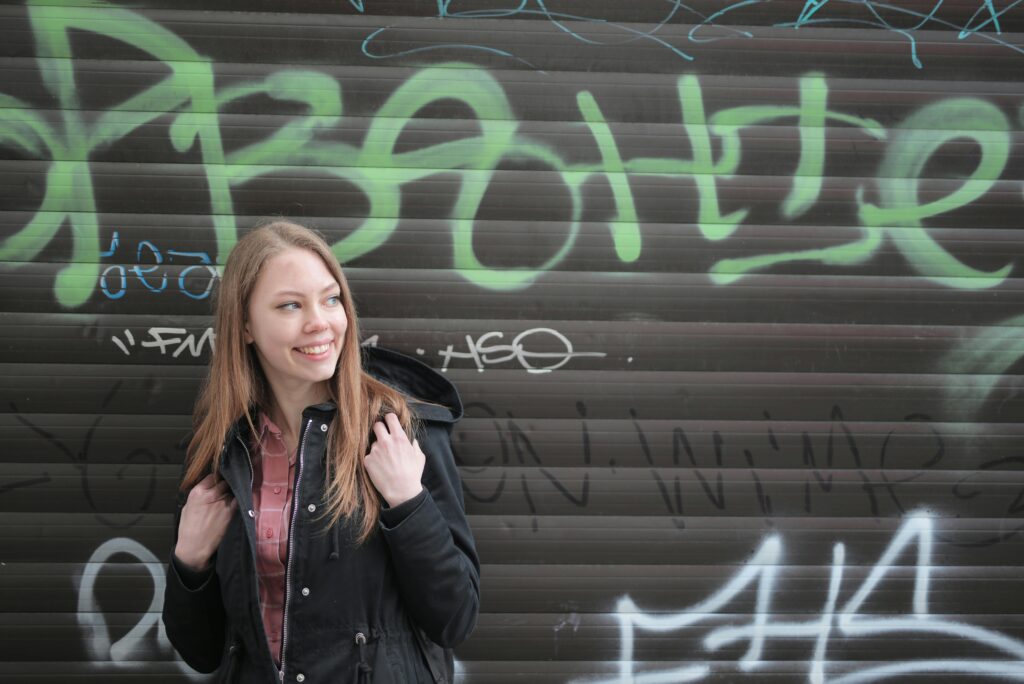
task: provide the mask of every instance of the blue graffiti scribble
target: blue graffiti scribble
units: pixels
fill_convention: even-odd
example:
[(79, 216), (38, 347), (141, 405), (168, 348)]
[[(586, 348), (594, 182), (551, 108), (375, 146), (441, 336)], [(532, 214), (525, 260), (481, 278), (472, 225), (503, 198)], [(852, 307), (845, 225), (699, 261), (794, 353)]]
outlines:
[[(454, 0), (437, 0), (437, 17), (441, 19), (460, 19), (541, 17), (576, 42), (597, 46), (620, 45), (638, 41), (649, 41), (661, 46), (680, 59), (693, 62), (694, 56), (656, 34), (685, 11), (694, 23), (685, 39), (694, 44), (710, 43), (728, 37), (755, 38), (753, 31), (718, 23), (726, 16), (745, 8), (768, 3), (772, 0), (738, 0), (706, 15), (678, 0), (662, 0), (668, 5), (666, 14), (647, 31), (603, 18), (583, 16), (553, 11), (548, 6), (549, 0), (521, 0), (506, 8), (453, 9)], [(807, 0), (801, 4), (793, 4), (800, 9), (795, 19), (774, 24), (775, 28), (798, 28), (817, 25), (850, 25), (882, 29), (898, 34), (908, 41), (913, 66), (923, 69), (914, 32), (926, 27), (958, 30), (958, 40), (976, 36), (1024, 55), (1024, 47), (1003, 40), (1001, 18), (1024, 1), (1016, 0), (997, 10), (992, 0), (980, 0), (974, 13), (962, 24), (943, 19), (938, 15), (946, 0), (935, 0), (928, 11), (921, 11), (891, 3), (868, 0)], [(519, 62), (531, 68), (536, 66), (512, 52), (492, 46), (466, 43), (448, 43), (429, 45), (388, 53), (373, 49), (371, 44), (388, 31), (401, 28), (397, 23), (373, 31), (363, 40), (362, 51), (370, 59), (387, 59), (435, 50), (463, 50), (480, 51)], [(616, 40), (599, 40), (582, 35), (578, 27), (569, 24), (610, 27), (618, 31), (621, 38)], [(828, 7), (835, 7), (840, 3), (861, 7), (866, 13), (863, 18), (829, 16)], [(911, 26), (896, 26), (882, 12), (897, 15), (910, 20)], [(729, 36), (704, 37), (700, 34), (710, 27), (730, 32)], [(350, 4), (360, 13), (365, 12), (366, 0), (350, 0)]]
[[(728, 6), (704, 18), (704, 21), (694, 26), (688, 33), (688, 38), (691, 42), (701, 43), (713, 42), (721, 38), (698, 39), (697, 33), (700, 29), (712, 26), (719, 27), (715, 20), (728, 13), (747, 6), (759, 4), (765, 0), (741, 0), (741, 1)], [(736, 29), (736, 32), (746, 38), (753, 38), (754, 34), (748, 31)]]
[(448, 43), (419, 47), (386, 54), (371, 52), (371, 44), (380, 34), (398, 27), (398, 25), (390, 25), (376, 30), (365, 38), (361, 47), (363, 54), (367, 57), (373, 59), (387, 59), (406, 56), (422, 52), (445, 49), (481, 51), (515, 60), (533, 69), (538, 69), (535, 65), (507, 51), (491, 47), (478, 45), (458, 43)]
[[(650, 29), (645, 31), (601, 18), (589, 17), (551, 11), (544, 0), (533, 0), (537, 8), (529, 8), (530, 0), (520, 0), (517, 6), (506, 8), (472, 9), (452, 11), (451, 7), (453, 0), (437, 0), (438, 19), (507, 18), (530, 16), (541, 16), (574, 40), (591, 45), (620, 45), (642, 40), (653, 42), (665, 48), (681, 59), (692, 61), (694, 57), (654, 34), (667, 24), (683, 9), (704, 17), (678, 0), (668, 0), (669, 9), (665, 16)], [(399, 57), (431, 50), (470, 50), (481, 51), (515, 60), (532, 68), (537, 68), (524, 59), (508, 51), (490, 46), (464, 43), (446, 43), (419, 47), (387, 54), (372, 50), (371, 43), (385, 32), (400, 27), (396, 23), (374, 31), (363, 41), (362, 50), (364, 55), (372, 59), (379, 59)], [(585, 37), (565, 23), (570, 21), (613, 28), (625, 34), (620, 41), (600, 41)], [(349, 0), (359, 13), (365, 11), (363, 0)]]
[[(160, 279), (158, 284), (151, 283), (147, 278), (147, 274), (159, 270), (165, 263), (163, 253), (155, 244), (148, 240), (142, 240), (137, 244), (136, 263), (128, 269), (122, 264), (110, 264), (102, 271), (99, 278), (100, 289), (107, 298), (114, 300), (122, 298), (127, 292), (130, 272), (150, 292), (161, 293), (167, 289), (168, 277), (166, 270), (159, 274)], [(174, 263), (181, 265), (181, 258), (198, 261), (182, 269), (177, 278), (178, 292), (192, 299), (201, 300), (210, 296), (214, 282), (220, 275), (207, 252), (192, 252), (170, 249), (165, 252), (170, 258), (167, 265)], [(100, 253), (100, 257), (113, 257), (120, 245), (119, 231), (114, 231), (109, 248)], [(201, 289), (193, 293), (187, 285), (195, 270), (199, 272), (194, 275), (206, 284)], [(144, 251), (148, 251), (151, 260), (144, 259)], [(146, 267), (142, 267), (142, 263), (151, 263)]]
[[(959, 30), (958, 39), (963, 40), (969, 37), (976, 36), (1024, 54), (1024, 48), (1014, 45), (991, 34), (980, 32), (991, 23), (997, 35), (1003, 34), (998, 18), (1024, 1), (1016, 0), (1000, 10), (996, 9), (990, 0), (981, 1), (978, 8), (965, 24), (959, 25), (939, 18), (938, 13), (945, 0), (936, 0), (930, 11), (926, 13), (892, 4), (870, 0), (807, 0), (796, 21), (779, 23), (777, 27), (790, 27), (795, 29), (812, 24), (847, 24), (864, 25), (895, 32), (905, 37), (910, 45), (912, 62), (917, 69), (924, 68), (917, 54), (917, 42), (912, 33), (930, 24), (934, 24), (939, 27)], [(874, 19), (822, 18), (813, 19), (826, 5), (838, 2), (863, 6)], [(910, 27), (896, 27), (879, 12), (886, 11), (899, 14), (918, 21)], [(988, 18), (974, 26), (975, 20), (987, 12)], [(749, 3), (745, 1), (731, 7)]]
[[(1002, 33), (1001, 27), (999, 23), (999, 16), (1003, 14), (1014, 6), (1019, 4), (1019, 0), (1012, 3), (1001, 11), (997, 12), (991, 2), (991, 0), (987, 0), (975, 13), (960, 32), (959, 37), (961, 40), (971, 33), (982, 28), (989, 23), (993, 23), (998, 34)], [(970, 29), (970, 25), (977, 16), (982, 13), (986, 8), (990, 10), (991, 18), (981, 24), (975, 29)]]

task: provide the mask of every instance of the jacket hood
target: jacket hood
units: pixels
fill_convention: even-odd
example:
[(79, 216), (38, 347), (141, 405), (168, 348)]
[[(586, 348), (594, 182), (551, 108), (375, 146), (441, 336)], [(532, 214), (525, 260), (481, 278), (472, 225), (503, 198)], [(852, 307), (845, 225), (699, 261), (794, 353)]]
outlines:
[(362, 347), (363, 367), (373, 377), (400, 391), (410, 399), (410, 407), (418, 417), (422, 419), (453, 423), (463, 416), (463, 406), (456, 387), (443, 375), (416, 359), (392, 350), (378, 347)]

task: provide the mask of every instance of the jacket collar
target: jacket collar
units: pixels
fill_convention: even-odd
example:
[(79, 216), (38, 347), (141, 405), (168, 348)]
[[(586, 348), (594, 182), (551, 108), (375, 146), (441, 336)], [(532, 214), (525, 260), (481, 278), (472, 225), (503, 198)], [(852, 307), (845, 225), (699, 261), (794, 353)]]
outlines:
[[(249, 422), (245, 416), (241, 416), (230, 428), (224, 442), (224, 450), (228, 447), (235, 438), (240, 438), (243, 443), (247, 445), (252, 443), (253, 437)], [(309, 406), (301, 412), (304, 418), (313, 418), (328, 422), (332, 419), (337, 408), (333, 401), (328, 401), (322, 403)], [(258, 431), (260, 424), (260, 410), (253, 405), (248, 412), (249, 418)]]
[(418, 418), (433, 421), (453, 423), (462, 417), (463, 405), (455, 387), (448, 379), (419, 360), (394, 351), (379, 347), (362, 347), (363, 367), (371, 376), (401, 392), (406, 396), (411, 408)]

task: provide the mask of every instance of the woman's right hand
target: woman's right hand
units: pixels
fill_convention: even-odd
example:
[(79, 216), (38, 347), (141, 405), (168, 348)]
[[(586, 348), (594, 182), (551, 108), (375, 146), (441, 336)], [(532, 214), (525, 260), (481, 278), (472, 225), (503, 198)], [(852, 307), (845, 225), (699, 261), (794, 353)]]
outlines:
[(225, 481), (221, 480), (212, 473), (206, 476), (192, 488), (182, 509), (178, 530), (178, 539), (174, 552), (178, 561), (191, 569), (198, 571), (206, 568), (224, 536), (237, 505), (237, 501), (231, 494)]

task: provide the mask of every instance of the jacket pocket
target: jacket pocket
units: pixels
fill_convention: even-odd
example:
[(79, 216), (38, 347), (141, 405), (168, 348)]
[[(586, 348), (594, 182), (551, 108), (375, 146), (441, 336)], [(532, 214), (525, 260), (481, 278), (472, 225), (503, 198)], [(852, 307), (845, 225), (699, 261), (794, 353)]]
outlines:
[(448, 684), (446, 655), (443, 648), (428, 639), (421, 629), (413, 624), (412, 628), (417, 646), (432, 676), (432, 681), (436, 684)]

